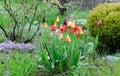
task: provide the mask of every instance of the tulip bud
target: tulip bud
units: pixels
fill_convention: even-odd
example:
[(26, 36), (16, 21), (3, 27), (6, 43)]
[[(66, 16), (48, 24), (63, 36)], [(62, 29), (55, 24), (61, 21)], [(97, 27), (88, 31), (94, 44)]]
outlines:
[(79, 37), (80, 35), (80, 33), (76, 33), (76, 37)]
[(97, 26), (102, 26), (102, 20), (99, 20), (97, 24), (99, 25)]
[(72, 23), (70, 20), (68, 23), (68, 27), (69, 27), (73, 24)]
[(69, 36), (67, 34), (66, 41), (67, 43), (71, 42), (71, 40)]
[(59, 34), (59, 40), (62, 40), (63, 38), (63, 34)]
[(78, 37), (83, 34), (83, 31), (82, 30), (78, 30), (76, 34), (76, 37)]
[(61, 23), (59, 28), (61, 32), (64, 32), (64, 28)]
[(53, 33), (51, 31), (50, 36), (51, 37), (53, 37)]
[(48, 26), (47, 23), (44, 23), (44, 27), (45, 29), (49, 27)]
[(58, 28), (56, 31), (56, 35), (59, 35), (60, 34), (60, 30)]
[(55, 25), (52, 25), (51, 27), (51, 31), (55, 31), (56, 29)]
[(78, 27), (79, 26), (75, 26), (74, 31), (77, 31)]
[(43, 24), (44, 23), (46, 22), (46, 18), (44, 16), (42, 19)]
[(56, 19), (56, 22), (59, 22), (60, 21), (58, 16)]
[(68, 26), (68, 17), (66, 17), (64, 21), (64, 25), (67, 26)]
[(70, 32), (70, 34), (74, 34), (74, 29), (71, 29)]
[(72, 25), (70, 27), (74, 29), (75, 28), (75, 24), (72, 23)]
[(56, 21), (54, 24), (55, 27), (57, 27)]

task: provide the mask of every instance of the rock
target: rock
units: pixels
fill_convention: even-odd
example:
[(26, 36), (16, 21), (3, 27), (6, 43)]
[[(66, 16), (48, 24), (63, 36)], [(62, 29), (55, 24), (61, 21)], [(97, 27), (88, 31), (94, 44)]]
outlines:
[(86, 24), (87, 22), (87, 20), (85, 19), (79, 19), (78, 18), (77, 23)]
[(114, 64), (120, 61), (120, 58), (115, 56), (107, 55), (109, 56), (103, 57), (103, 60), (109, 64)]
[(6, 71), (4, 75), (5, 76), (11, 76), (10, 72), (8, 71)]

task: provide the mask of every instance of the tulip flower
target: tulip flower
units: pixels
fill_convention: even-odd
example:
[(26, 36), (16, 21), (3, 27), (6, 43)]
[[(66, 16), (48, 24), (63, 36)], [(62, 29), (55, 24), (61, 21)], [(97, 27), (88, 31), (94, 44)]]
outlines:
[(56, 27), (57, 27), (56, 21), (53, 25)]
[(80, 35), (80, 33), (76, 33), (76, 37), (79, 37)]
[(68, 22), (68, 27), (75, 28), (75, 21), (73, 20)]
[(46, 18), (44, 16), (42, 19), (43, 24), (44, 23), (46, 22)]
[(61, 23), (59, 27), (60, 31), (63, 31), (64, 29), (63, 25)]
[(56, 35), (59, 35), (61, 32), (58, 28), (56, 31)]
[(71, 29), (70, 32), (70, 34), (74, 34), (74, 29)]
[(97, 24), (99, 25), (97, 26), (102, 26), (102, 20), (99, 20)]
[(64, 32), (68, 31), (67, 30), (67, 26), (64, 26)]
[(68, 43), (72, 41), (71, 40), (69, 36), (67, 34), (66, 39), (67, 44)]
[(53, 37), (53, 33), (51, 31), (50, 36), (51, 37)]
[(80, 34), (81, 36), (83, 34), (83, 30), (78, 31)]
[(66, 17), (66, 19), (64, 21), (64, 25), (67, 26), (68, 26), (68, 17)]
[(70, 27), (72, 25), (72, 21), (69, 21), (68, 23), (68, 27)]
[(78, 27), (79, 26), (75, 26), (74, 31), (77, 31)]
[(83, 35), (83, 28), (80, 26), (76, 26), (74, 29), (74, 31), (77, 31), (76, 36), (79, 37), (82, 33)]
[(54, 25), (51, 26), (51, 31), (55, 31), (56, 30), (56, 26)]
[(75, 26), (74, 31), (77, 31), (82, 30), (83, 32), (83, 27), (79, 26)]
[(60, 21), (58, 16), (56, 19), (56, 22), (59, 22)]
[(62, 40), (63, 38), (63, 34), (59, 34), (59, 40)]
[(62, 27), (64, 26), (62, 25), (61, 23), (59, 28), (61, 32), (66, 32), (67, 30), (67, 26)]
[(76, 37), (79, 37), (82, 33), (83, 35), (83, 30), (81, 29), (82, 30), (78, 30), (76, 34)]
[(49, 27), (48, 26), (47, 23), (44, 23), (44, 27), (45, 29)]
[(73, 22), (70, 27), (74, 29), (75, 28), (75, 24)]

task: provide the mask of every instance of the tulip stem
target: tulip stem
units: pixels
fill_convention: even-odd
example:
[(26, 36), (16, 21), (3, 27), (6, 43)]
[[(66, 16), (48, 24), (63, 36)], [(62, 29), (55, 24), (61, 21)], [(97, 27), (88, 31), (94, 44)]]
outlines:
[(45, 43), (45, 48), (47, 52), (51, 62), (52, 62), (52, 57), (51, 59), (50, 53), (46, 44)]
[(98, 36), (100, 33), (100, 31), (101, 27), (99, 27), (98, 32)]

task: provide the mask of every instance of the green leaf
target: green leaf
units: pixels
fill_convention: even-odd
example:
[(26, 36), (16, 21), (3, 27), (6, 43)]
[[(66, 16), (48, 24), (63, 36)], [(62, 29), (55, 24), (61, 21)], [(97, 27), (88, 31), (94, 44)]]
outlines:
[(87, 52), (87, 54), (92, 54), (94, 51), (94, 47), (93, 49), (94, 45), (93, 42), (89, 42), (86, 47), (85, 49)]
[(95, 51), (98, 46), (99, 41), (98, 40), (99, 37), (97, 33), (97, 36), (95, 38), (94, 45), (94, 49)]

